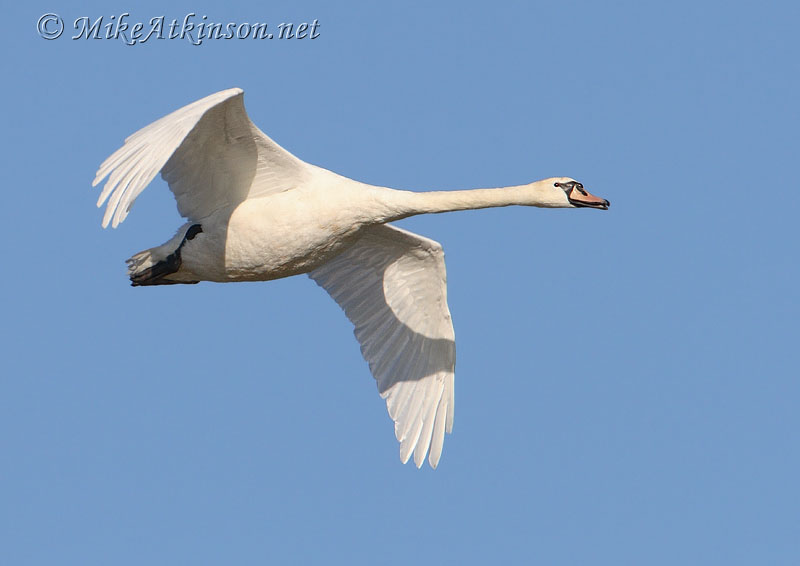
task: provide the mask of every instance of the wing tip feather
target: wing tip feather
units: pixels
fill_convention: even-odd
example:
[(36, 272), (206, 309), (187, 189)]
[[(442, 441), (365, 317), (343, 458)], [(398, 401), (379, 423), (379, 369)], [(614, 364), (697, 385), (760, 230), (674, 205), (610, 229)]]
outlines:
[[(194, 105), (202, 106), (208, 104), (211, 100), (215, 101), (215, 105), (235, 96), (244, 95), (244, 90), (239, 87), (233, 87), (209, 95), (177, 110), (170, 114), (144, 127), (127, 137), (121, 147), (104, 160), (98, 169), (91, 185), (95, 188), (121, 164), (114, 164), (114, 160), (120, 157), (120, 152), (124, 151), (129, 141), (163, 119)], [(110, 221), (115, 229), (126, 217), (132, 203), (126, 203), (127, 207), (118, 207), (118, 198), (116, 204), (108, 206), (102, 222), (102, 227), (106, 229)], [(116, 182), (112, 184), (110, 177), (97, 201), (97, 207), (101, 208), (112, 193), (115, 187), (119, 189)], [(133, 199), (137, 196), (141, 189), (133, 191)], [(143, 185), (149, 185), (149, 181)], [(124, 195), (120, 194), (120, 198)]]

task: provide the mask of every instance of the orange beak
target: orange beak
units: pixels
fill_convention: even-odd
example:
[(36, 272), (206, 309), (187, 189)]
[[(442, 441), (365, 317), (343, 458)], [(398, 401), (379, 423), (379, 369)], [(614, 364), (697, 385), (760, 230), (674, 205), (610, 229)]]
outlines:
[(577, 207), (584, 207), (595, 208), (605, 210), (609, 209), (610, 203), (608, 200), (592, 195), (583, 189), (576, 186), (571, 189), (568, 195), (568, 199), (570, 203)]

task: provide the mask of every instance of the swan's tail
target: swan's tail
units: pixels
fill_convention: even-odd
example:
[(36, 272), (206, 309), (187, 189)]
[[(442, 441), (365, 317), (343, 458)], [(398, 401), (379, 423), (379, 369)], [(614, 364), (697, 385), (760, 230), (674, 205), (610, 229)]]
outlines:
[(127, 260), (128, 272), (132, 286), (144, 286), (178, 284), (193, 284), (199, 282), (194, 280), (188, 280), (183, 276), (169, 277), (178, 273), (181, 267), (181, 249), (187, 240), (193, 239), (197, 234), (202, 232), (202, 227), (198, 224), (183, 226), (171, 240), (160, 246), (139, 252)]

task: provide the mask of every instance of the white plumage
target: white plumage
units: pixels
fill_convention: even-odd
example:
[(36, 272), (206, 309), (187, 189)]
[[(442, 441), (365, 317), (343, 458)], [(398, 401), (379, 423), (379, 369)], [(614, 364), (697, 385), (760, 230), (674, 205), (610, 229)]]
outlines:
[(355, 335), (393, 420), (403, 463), (413, 454), (416, 465), (421, 466), (427, 453), (431, 467), (438, 466), (445, 434), (453, 426), (455, 345), (453, 327), (447, 304), (444, 254), (439, 243), (385, 223), (416, 214), (512, 205), (608, 208), (608, 201), (588, 194), (577, 181), (562, 177), (501, 189), (416, 193), (363, 184), (299, 160), (270, 139), (249, 120), (243, 106), (243, 90), (235, 88), (216, 93), (184, 107), (136, 132), (99, 167), (93, 186), (108, 177), (97, 204), (108, 202), (102, 225), (117, 227), (126, 217), (136, 198), (160, 171), (175, 196), (180, 214), (189, 219), (166, 244), (140, 252), (127, 261), (133, 285), (266, 280), (307, 273), (333, 297), (355, 326)]
[(443, 250), (438, 243), (389, 225), (377, 225), (366, 229), (356, 243), (334, 258), (310, 273), (311, 278), (328, 291), (354, 324), (356, 336), (390, 414), (395, 423), (395, 434), (401, 445), (401, 460), (406, 462), (413, 450), (416, 465), (420, 466), (430, 445), (430, 463), (435, 469), (440, 456), (445, 432), (452, 432), (454, 393), (455, 336), (446, 299), (446, 279)]

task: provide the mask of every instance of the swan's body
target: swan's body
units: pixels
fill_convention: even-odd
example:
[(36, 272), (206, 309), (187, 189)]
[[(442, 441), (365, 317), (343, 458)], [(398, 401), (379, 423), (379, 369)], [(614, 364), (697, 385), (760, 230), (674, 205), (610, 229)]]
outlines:
[(453, 329), (447, 304), (444, 256), (440, 244), (385, 223), (412, 215), (517, 204), (544, 207), (608, 207), (608, 202), (585, 192), (582, 185), (569, 178), (554, 178), (527, 185), (497, 189), (418, 193), (363, 184), (299, 160), (269, 139), (246, 116), (241, 89), (229, 89), (201, 99), (140, 130), (100, 166), (94, 185), (110, 174), (97, 205), (110, 198), (102, 226), (120, 224), (137, 196), (160, 170), (176, 197), (180, 214), (190, 219), (167, 244), (138, 253), (127, 261), (133, 285), (271, 280), (306, 272), (338, 302), (355, 326), (355, 334), (395, 424), (403, 463), (413, 454), (418, 467), (428, 453), (431, 466), (438, 465), (444, 434), (452, 429), (455, 350)]

